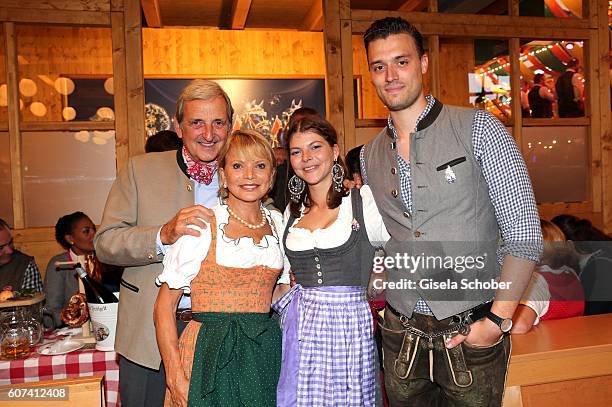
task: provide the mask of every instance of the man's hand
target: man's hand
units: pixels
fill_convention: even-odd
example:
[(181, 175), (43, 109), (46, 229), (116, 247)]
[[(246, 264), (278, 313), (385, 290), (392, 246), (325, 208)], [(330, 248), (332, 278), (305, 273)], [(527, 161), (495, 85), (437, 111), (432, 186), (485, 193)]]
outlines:
[(184, 235), (199, 236), (200, 234), (198, 231), (187, 226), (191, 225), (195, 225), (203, 229), (206, 228), (205, 221), (209, 223), (213, 216), (213, 211), (210, 209), (200, 205), (195, 205), (193, 206), (181, 209), (172, 219), (162, 226), (160, 233), (160, 239), (163, 245), (168, 245), (173, 244), (180, 237)]
[(173, 406), (180, 407), (187, 407), (188, 394), (189, 390), (189, 382), (183, 373), (182, 369), (178, 369), (175, 374), (171, 375), (168, 379), (167, 384), (168, 389), (170, 392), (173, 403)]
[(502, 334), (501, 329), (493, 322), (487, 318), (482, 319), (477, 321), (470, 325), (470, 333), (466, 336), (458, 334), (453, 337), (446, 343), (446, 347), (450, 349), (465, 341), (470, 345), (481, 347), (486, 347), (495, 344), (500, 338)]

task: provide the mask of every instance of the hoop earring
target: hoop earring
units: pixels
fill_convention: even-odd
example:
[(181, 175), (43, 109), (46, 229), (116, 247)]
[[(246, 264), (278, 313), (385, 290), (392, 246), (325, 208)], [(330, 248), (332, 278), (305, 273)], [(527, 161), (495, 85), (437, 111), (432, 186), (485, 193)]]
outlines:
[(343, 167), (338, 163), (336, 158), (333, 166), (332, 167), (332, 177), (334, 190), (337, 192), (341, 192), (343, 187), (343, 183), (345, 174)]
[(290, 194), (290, 198), (294, 203), (299, 203), (301, 196), (305, 189), (306, 185), (304, 181), (300, 178), (295, 175), (293, 175), (290, 179), (288, 183), (288, 187)]

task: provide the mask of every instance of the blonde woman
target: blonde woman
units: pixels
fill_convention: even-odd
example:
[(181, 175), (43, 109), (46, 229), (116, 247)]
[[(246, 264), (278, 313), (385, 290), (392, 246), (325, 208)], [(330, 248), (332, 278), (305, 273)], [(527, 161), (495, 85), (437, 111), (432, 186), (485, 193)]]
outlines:
[[(223, 203), (213, 208), (214, 216), (204, 229), (199, 229), (200, 237), (182, 236), (170, 249), (164, 260), (164, 271), (156, 280), (161, 286), (156, 302), (154, 315), (157, 339), (167, 374), (166, 405), (185, 406), (276, 406), (275, 392), (280, 370), (281, 352), (281, 334), (277, 323), (270, 319), (270, 305), (276, 283), (289, 283), (288, 273), (284, 273), (279, 281), (284, 268), (283, 253), (280, 247), (278, 229), (281, 225), (281, 215), (263, 208), (261, 201), (274, 183), (275, 163), (273, 151), (263, 136), (251, 131), (236, 131), (229, 138), (219, 154), (219, 174)], [(174, 311), (183, 292), (191, 292), (193, 318), (179, 339), (176, 335)]]

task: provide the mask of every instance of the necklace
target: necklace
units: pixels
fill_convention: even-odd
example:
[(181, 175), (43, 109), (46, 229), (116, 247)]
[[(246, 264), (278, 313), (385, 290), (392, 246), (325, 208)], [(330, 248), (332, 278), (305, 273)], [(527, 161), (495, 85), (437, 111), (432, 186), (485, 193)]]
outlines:
[(232, 217), (248, 228), (251, 229), (258, 229), (263, 227), (267, 224), (267, 220), (264, 209), (263, 207), (260, 207), (260, 211), (262, 216), (262, 221), (258, 224), (251, 224), (244, 220), (240, 217), (231, 209), (229, 205), (227, 205), (227, 208), (230, 215)]

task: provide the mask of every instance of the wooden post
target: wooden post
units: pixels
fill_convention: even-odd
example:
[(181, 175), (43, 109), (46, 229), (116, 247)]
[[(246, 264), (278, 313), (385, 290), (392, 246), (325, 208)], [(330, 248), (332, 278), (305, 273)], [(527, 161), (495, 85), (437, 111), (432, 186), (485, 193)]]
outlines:
[(5, 59), (7, 86), (9, 138), (12, 194), (13, 216), (13, 227), (16, 229), (21, 229), (25, 227), (25, 209), (23, 195), (22, 160), (21, 147), (21, 135), (19, 126), (20, 116), (19, 110), (20, 106), (18, 83), (18, 67), (16, 45), (15, 25), (11, 22), (4, 22), (5, 55)]
[(141, 11), (140, 2), (136, 1), (124, 0), (124, 15), (126, 76), (127, 98), (127, 110), (129, 119), (127, 123), (129, 142), (129, 155), (132, 156), (144, 153), (145, 136), (144, 87), (143, 64)]
[(430, 80), (430, 92), (435, 98), (440, 98), (440, 52), (440, 37), (437, 35), (433, 35), (428, 37), (428, 50), (429, 66), (428, 68)]
[(129, 157), (144, 153), (145, 135), (144, 90), (141, 14), (139, 2), (124, 0), (113, 0), (111, 4), (111, 23), (113, 50), (113, 67), (115, 112), (116, 148), (117, 169), (119, 170), (125, 166)]
[[(439, 98), (441, 97), (440, 78), (440, 35), (431, 35), (428, 39), (429, 76), (430, 80), (430, 92), (434, 97)], [(430, 13), (437, 13), (438, 9), (438, 0), (427, 0), (427, 11)]]
[(612, 36), (610, 35), (608, 25), (607, 6), (606, 2), (602, 1), (591, 0), (589, 4), (589, 8), (597, 7), (597, 32), (598, 54), (594, 61), (598, 64), (596, 74), (598, 73), (599, 83), (598, 89), (593, 89), (593, 97), (598, 99), (599, 111), (599, 134), (592, 134), (593, 137), (598, 137), (601, 141), (601, 166), (598, 166), (599, 174), (602, 174), (602, 191), (600, 201), (602, 205), (603, 215), (603, 224), (604, 230), (608, 233), (612, 233), (612, 134), (611, 130), (612, 122), (610, 107), (610, 77), (607, 73), (610, 67), (610, 51)]
[(511, 38), (509, 41), (509, 54), (511, 74), (510, 76), (511, 96), (511, 109), (513, 128), (513, 136), (515, 139), (520, 150), (522, 151), (522, 117), (521, 94), (520, 71), (520, 42), (518, 38)]
[(355, 145), (354, 96), (353, 87), (352, 46), (352, 27), (350, 17), (350, 0), (323, 0), (326, 71), (326, 86), (328, 113), (328, 119), (338, 132), (339, 143), (342, 152), (346, 152)]
[(127, 108), (126, 58), (125, 49), (125, 29), (123, 12), (119, 12), (111, 11), (112, 50), (114, 95), (115, 117), (115, 138), (116, 160), (116, 167), (118, 171), (124, 167), (127, 163), (129, 155), (128, 113)]

